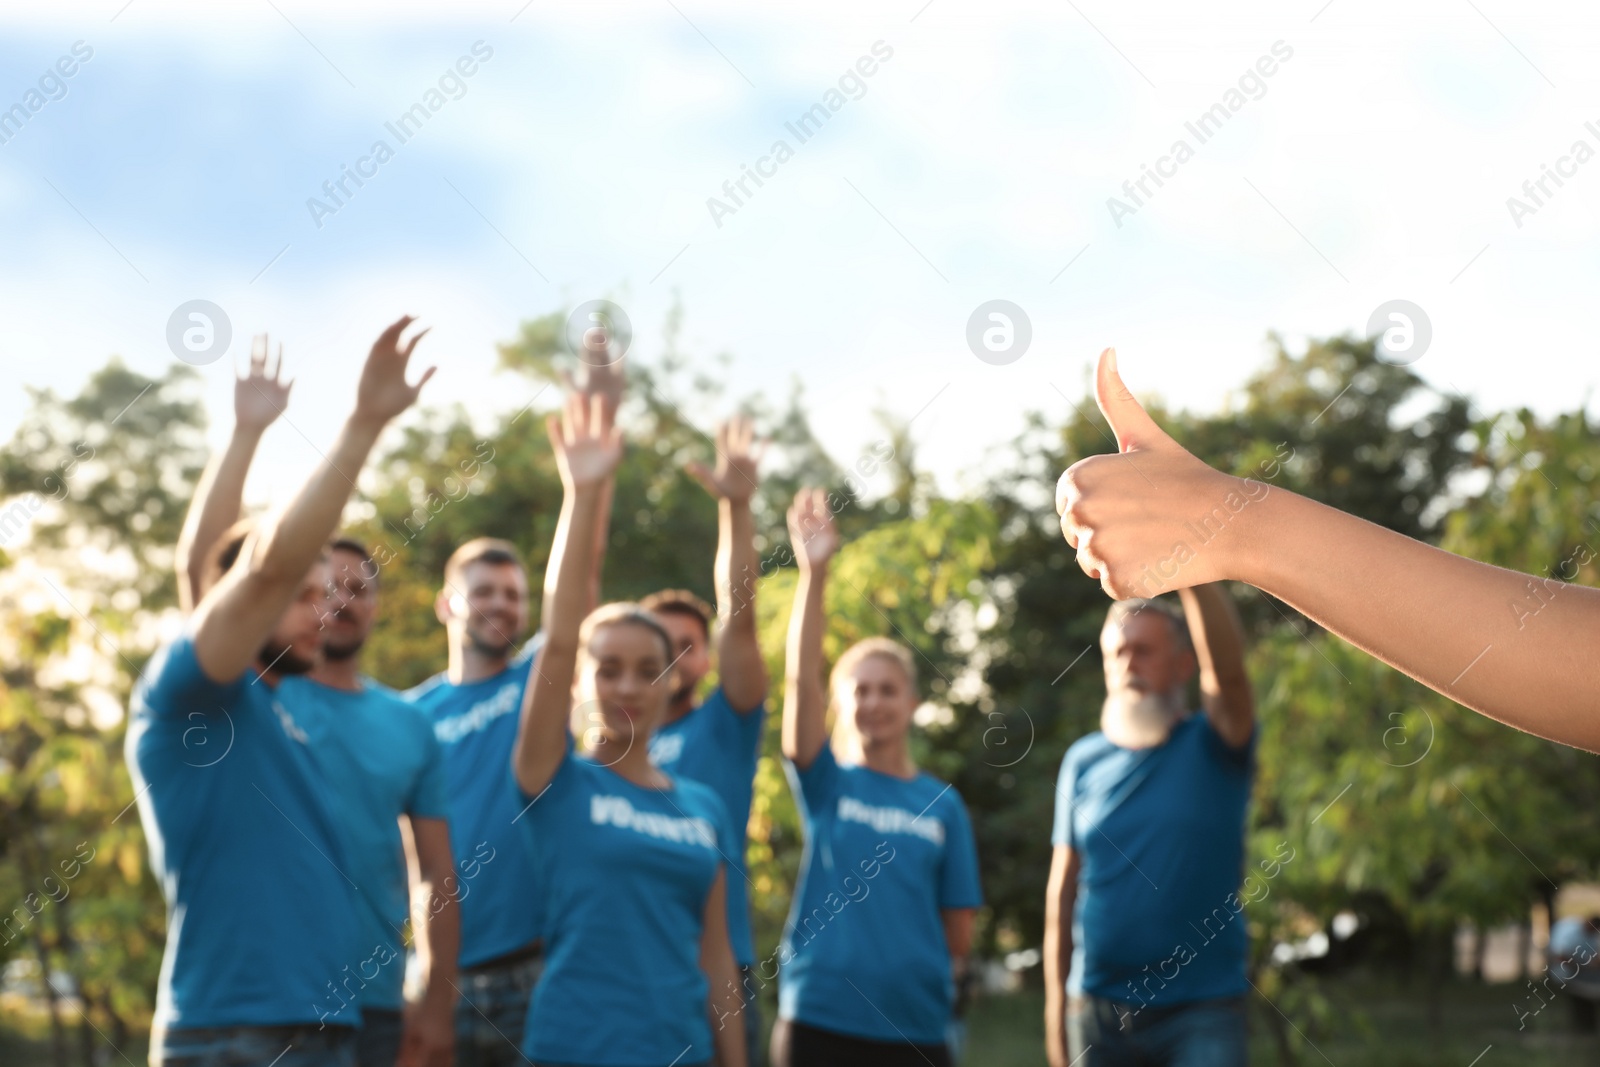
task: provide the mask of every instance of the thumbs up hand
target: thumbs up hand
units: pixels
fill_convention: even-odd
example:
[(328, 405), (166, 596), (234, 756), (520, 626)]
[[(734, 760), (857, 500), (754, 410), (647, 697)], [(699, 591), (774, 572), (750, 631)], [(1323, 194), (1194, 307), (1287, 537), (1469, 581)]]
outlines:
[(1230, 561), (1241, 554), (1243, 537), (1237, 521), (1247, 505), (1266, 496), (1265, 484), (1228, 476), (1201, 462), (1163, 431), (1132, 395), (1118, 374), (1114, 349), (1101, 352), (1096, 379), (1096, 400), (1117, 438), (1118, 454), (1087, 457), (1073, 464), (1059, 478), (1056, 490), (1056, 508), (1067, 543), (1077, 550), (1078, 564), (1114, 599), (1144, 597), (1231, 577)]

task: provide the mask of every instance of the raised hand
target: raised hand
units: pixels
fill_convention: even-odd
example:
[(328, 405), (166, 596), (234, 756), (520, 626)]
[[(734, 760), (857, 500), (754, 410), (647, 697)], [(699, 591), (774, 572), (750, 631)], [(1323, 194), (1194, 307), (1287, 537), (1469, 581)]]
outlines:
[(580, 394), (568, 394), (560, 419), (553, 414), (547, 417), (546, 426), (563, 484), (568, 491), (602, 482), (617, 468), (622, 455), (621, 433), (615, 426), (612, 413), (607, 411), (603, 397)]
[(758, 465), (765, 448), (754, 449), (754, 424), (747, 416), (735, 416), (717, 426), (715, 443), (718, 459), (714, 470), (697, 461), (687, 464), (685, 468), (713, 497), (733, 503), (748, 503), (758, 487)]
[(1239, 519), (1248, 519), (1247, 508), (1269, 492), (1267, 485), (1226, 475), (1201, 462), (1165, 433), (1139, 404), (1118, 375), (1114, 349), (1102, 351), (1096, 377), (1096, 400), (1116, 436), (1119, 453), (1081, 459), (1062, 473), (1056, 488), (1056, 508), (1067, 543), (1076, 549), (1079, 566), (1114, 599), (1148, 596), (1230, 577), (1230, 561), (1242, 539)]
[(248, 375), (236, 379), (234, 401), (236, 425), (244, 429), (262, 431), (280, 415), (286, 407), (293, 381), (281, 381), (282, 359), (282, 342), (271, 376), (266, 375), (266, 366), (269, 350), (268, 336), (263, 334), (253, 338)]
[(385, 329), (375, 342), (364, 365), (359, 384), (356, 414), (361, 420), (385, 423), (405, 410), (415, 402), (423, 385), (432, 377), (437, 368), (429, 367), (415, 385), (408, 384), (406, 378), (408, 361), (417, 343), (429, 330), (424, 329), (402, 344), (400, 338), (402, 333), (415, 319), (407, 314)]
[(803, 569), (815, 568), (826, 564), (839, 550), (841, 541), (828, 505), (826, 492), (820, 488), (806, 487), (798, 491), (787, 513), (787, 522), (791, 543), (799, 564)]
[(608, 351), (609, 340), (605, 327), (595, 326), (586, 331), (583, 337), (585, 351), (582, 361), (584, 365), (584, 379), (581, 385), (582, 392), (602, 397), (609, 415), (614, 418), (621, 401), (626, 383), (623, 358), (611, 358)]

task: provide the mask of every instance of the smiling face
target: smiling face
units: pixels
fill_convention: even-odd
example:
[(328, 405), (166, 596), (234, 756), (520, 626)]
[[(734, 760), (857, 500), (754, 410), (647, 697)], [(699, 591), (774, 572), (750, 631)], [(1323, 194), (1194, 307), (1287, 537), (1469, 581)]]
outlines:
[(588, 708), (587, 724), (609, 743), (628, 745), (645, 741), (664, 715), (674, 684), (667, 647), (658, 631), (643, 623), (624, 618), (595, 627), (580, 659), (577, 682), (579, 705)]
[(893, 656), (874, 652), (863, 657), (835, 679), (834, 697), (840, 721), (850, 725), (864, 749), (887, 744), (899, 744), (910, 731), (918, 697), (904, 668)]
[(658, 610), (653, 613), (672, 639), (673, 647), (675, 687), (671, 698), (674, 702), (690, 700), (700, 682), (710, 670), (709, 637), (705, 626), (697, 616), (685, 612)]
[(441, 590), (437, 606), (438, 617), (450, 628), (453, 641), (464, 641), (486, 656), (503, 657), (510, 655), (521, 639), (528, 625), (527, 577), (519, 563), (478, 560), (461, 568), (458, 582)]

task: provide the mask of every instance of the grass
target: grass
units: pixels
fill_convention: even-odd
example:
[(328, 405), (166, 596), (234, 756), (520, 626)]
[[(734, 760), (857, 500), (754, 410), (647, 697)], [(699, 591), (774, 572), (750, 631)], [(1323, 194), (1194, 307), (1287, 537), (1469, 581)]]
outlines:
[[(1600, 1037), (1575, 1035), (1569, 1022), (1568, 1004), (1552, 1002), (1519, 1031), (1517, 1008), (1528, 1009), (1530, 993), (1520, 984), (1485, 986), (1451, 983), (1441, 993), (1441, 1026), (1433, 1033), (1426, 1023), (1425, 990), (1419, 985), (1408, 988), (1381, 980), (1327, 982), (1320, 987), (1330, 1008), (1317, 1026), (1296, 1018), (1304, 1036), (1295, 1038), (1295, 1062), (1303, 1067), (1505, 1067), (1575, 1067), (1600, 1062)], [(965, 1063), (977, 1067), (1035, 1067), (1043, 1062), (1043, 993), (1031, 992), (977, 1002), (968, 1016), (969, 1038)], [(1268, 1017), (1276, 1011), (1255, 993), (1251, 994), (1251, 1064), (1255, 1067), (1276, 1067), (1281, 1063)]]
[[(1600, 1038), (1572, 1033), (1566, 1003), (1552, 1002), (1519, 1031), (1517, 1009), (1530, 1006), (1528, 990), (1520, 984), (1485, 986), (1451, 983), (1441, 991), (1441, 1024), (1436, 1033), (1427, 1027), (1424, 987), (1406, 987), (1377, 978), (1319, 984), (1327, 1009), (1316, 1024), (1295, 1018), (1305, 1036), (1295, 1038), (1298, 1067), (1573, 1067), (1600, 1062)], [(1029, 992), (977, 1000), (968, 1016), (968, 1044), (964, 1063), (970, 1067), (1039, 1067), (1043, 1062), (1042, 992)], [(0, 1063), (10, 1067), (52, 1067), (47, 1019), (41, 1015), (23, 1015), (0, 1004)], [(1268, 1019), (1275, 1009), (1252, 993), (1251, 1065), (1277, 1067), (1280, 1063)], [(143, 1037), (120, 1049), (122, 1056), (103, 1048), (100, 1062), (113, 1067), (143, 1067), (147, 1059)], [(77, 1067), (77, 1018), (69, 1021), (70, 1064)]]

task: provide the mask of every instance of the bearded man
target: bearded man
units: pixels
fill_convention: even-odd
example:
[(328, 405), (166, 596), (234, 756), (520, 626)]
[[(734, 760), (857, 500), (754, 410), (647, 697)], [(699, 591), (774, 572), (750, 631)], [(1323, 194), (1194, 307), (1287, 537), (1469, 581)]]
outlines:
[[(1243, 877), (1245, 819), (1254, 771), (1256, 734), (1252, 692), (1242, 658), (1242, 631), (1236, 610), (1219, 583), (1181, 591), (1182, 615), (1161, 601), (1134, 599), (1114, 603), (1100, 635), (1107, 692), (1099, 730), (1075, 741), (1064, 757), (1058, 783), (1045, 937), (1047, 1054), (1052, 1067), (1104, 1067), (1123, 1064), (1245, 1065), (1248, 937), (1239, 891)], [(1198, 671), (1201, 711), (1192, 710), (1187, 689)]]

